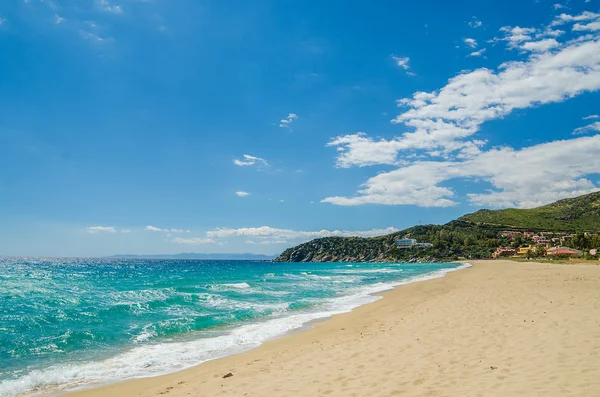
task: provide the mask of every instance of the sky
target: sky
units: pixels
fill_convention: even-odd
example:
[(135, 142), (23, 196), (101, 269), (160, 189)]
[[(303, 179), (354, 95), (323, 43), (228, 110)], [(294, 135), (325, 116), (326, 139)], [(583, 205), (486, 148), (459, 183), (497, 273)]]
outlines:
[(184, 252), (277, 254), (286, 248), (319, 236), (379, 236), (418, 224), (444, 223), (480, 208), (528, 208), (600, 190), (600, 0), (436, 1), (268, 0), (240, 1), (214, 0), (13, 0), (0, 3), (0, 256), (100, 256), (116, 254), (163, 254)]

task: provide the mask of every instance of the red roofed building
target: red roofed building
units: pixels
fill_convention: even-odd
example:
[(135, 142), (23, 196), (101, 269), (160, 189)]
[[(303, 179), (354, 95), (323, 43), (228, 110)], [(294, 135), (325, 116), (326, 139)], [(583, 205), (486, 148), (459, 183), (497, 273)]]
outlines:
[(516, 255), (516, 250), (511, 248), (505, 247), (498, 247), (498, 248), (492, 255), (493, 258), (496, 259), (499, 257), (508, 256), (512, 256)]
[(553, 247), (546, 250), (546, 254), (549, 256), (567, 255), (568, 256), (579, 256), (583, 254), (583, 252), (582, 251), (567, 247)]

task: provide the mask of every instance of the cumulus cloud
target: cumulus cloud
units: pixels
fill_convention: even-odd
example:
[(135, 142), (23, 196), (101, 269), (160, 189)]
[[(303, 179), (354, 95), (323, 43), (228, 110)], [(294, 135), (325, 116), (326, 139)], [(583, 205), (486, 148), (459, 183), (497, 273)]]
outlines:
[(245, 197), (249, 195), (250, 193), (243, 191), (236, 191), (235, 194), (240, 197)]
[(298, 117), (297, 115), (293, 113), (289, 113), (287, 117), (281, 120), (280, 121), (279, 127), (282, 128), (291, 128), (291, 124), (295, 121), (294, 120), (298, 119)]
[(578, 23), (573, 26), (573, 30), (576, 31), (600, 31), (600, 20), (595, 20), (597, 21), (586, 24), (580, 24)]
[(192, 231), (188, 230), (172, 228), (159, 228), (151, 225), (147, 225), (144, 230), (154, 232), (176, 233), (189, 233)]
[(117, 231), (115, 227), (109, 226), (89, 226), (91, 227), (86, 227), (86, 232), (91, 234), (104, 233), (116, 233)]
[(523, 28), (518, 26), (514, 27), (506, 26), (499, 30), (504, 34), (504, 38), (495, 40), (502, 41), (507, 41), (509, 48), (513, 48), (523, 42), (531, 40), (536, 32), (536, 28)]
[(596, 119), (600, 118), (600, 116), (596, 114), (593, 114), (582, 118), (582, 120), (587, 120)]
[(219, 228), (206, 232), (205, 237), (181, 238), (175, 238), (171, 241), (176, 244), (198, 245), (207, 244), (214, 244), (225, 245), (229, 240), (241, 239), (246, 244), (277, 245), (277, 244), (300, 243), (317, 238), (326, 237), (350, 237), (354, 236), (363, 237), (374, 237), (389, 234), (398, 231), (396, 227), (391, 227), (380, 229), (375, 229), (360, 231), (336, 230), (329, 230), (307, 231), (277, 228), (266, 226), (242, 228)]
[(264, 166), (268, 166), (268, 162), (264, 159), (259, 157), (252, 156), (247, 154), (244, 154), (242, 160), (238, 159), (233, 159), (233, 163), (238, 166), (251, 166), (255, 165)]
[(478, 45), (477, 41), (475, 39), (471, 38), (464, 38), (463, 41), (466, 47), (467, 46), (469, 48), (476, 48)]
[(228, 228), (219, 228), (206, 232), (206, 238), (216, 240), (234, 238), (251, 238), (254, 243), (256, 240), (282, 243), (290, 241), (296, 241), (300, 240), (305, 241), (322, 237), (349, 237), (353, 236), (366, 237), (374, 237), (389, 234), (399, 230), (391, 226), (384, 229), (375, 229), (363, 231), (333, 230), (305, 231), (276, 228), (268, 226), (259, 226), (261, 227), (241, 228), (236, 229)]
[(600, 122), (595, 122), (588, 125), (581, 127), (577, 128), (573, 131), (573, 135), (579, 135), (583, 134), (596, 132), (600, 132)]
[(487, 151), (463, 161), (420, 161), (393, 171), (381, 173), (367, 180), (356, 195), (348, 197), (328, 197), (321, 201), (339, 205), (349, 206), (365, 204), (412, 205), (427, 207), (445, 207), (457, 204), (455, 192), (443, 184), (457, 178), (487, 182), (493, 187), (486, 192), (467, 195), (470, 203), (480, 206), (530, 208), (564, 198), (571, 197), (600, 190), (597, 185), (584, 177), (600, 171), (600, 135), (595, 136), (546, 143), (518, 150), (506, 147)]
[(398, 153), (404, 151), (424, 150), (447, 157), (468, 158), (478, 154), (485, 141), (471, 138), (484, 122), (504, 117), (517, 109), (524, 109), (550, 103), (563, 101), (583, 93), (600, 90), (600, 41), (596, 39), (572, 41), (554, 51), (532, 53), (523, 61), (506, 62), (495, 70), (484, 68), (463, 72), (449, 80), (445, 86), (433, 92), (416, 92), (412, 97), (399, 100), (398, 105), (407, 109), (392, 121), (413, 130), (393, 139), (373, 139), (362, 133), (340, 136), (332, 139), (327, 145), (338, 149), (337, 165), (341, 167), (360, 166), (379, 164), (399, 164)]
[(529, 51), (538, 52), (545, 52), (553, 48), (560, 46), (559, 42), (553, 38), (549, 38), (544, 40), (527, 42), (520, 46), (521, 49)]
[[(445, 207), (458, 204), (459, 198), (449, 183), (455, 180), (489, 183), (489, 189), (481, 193), (467, 193), (466, 198), (472, 205), (498, 207), (532, 207), (553, 201), (599, 190), (597, 183), (588, 177), (600, 171), (600, 135), (546, 143), (517, 150), (509, 147), (484, 150), (486, 142), (473, 137), (486, 121), (499, 119), (518, 109), (525, 109), (563, 101), (586, 92), (600, 90), (600, 39), (592, 34), (575, 37), (561, 44), (557, 39), (565, 32), (552, 27), (572, 23), (596, 23), (600, 14), (585, 12), (575, 16), (561, 14), (548, 26), (540, 28), (502, 27), (503, 37), (492, 40), (529, 54), (523, 60), (506, 62), (493, 69), (484, 68), (461, 72), (440, 89), (430, 92), (415, 92), (412, 97), (398, 100), (398, 105), (405, 110), (392, 121), (408, 128), (408, 132), (390, 139), (370, 137), (363, 132), (335, 137), (327, 145), (338, 150), (336, 166), (346, 168), (353, 166), (393, 165), (401, 168), (371, 177), (353, 195), (326, 197), (322, 202), (348, 206), (367, 204), (400, 205), (413, 205), (427, 207)], [(600, 131), (600, 121), (575, 129), (574, 134), (593, 133)], [(588, 120), (597, 118), (592, 115), (584, 118)]]
[(554, 19), (550, 26), (557, 26), (562, 25), (566, 23), (573, 22), (577, 22), (594, 20), (600, 18), (600, 14), (586, 11), (581, 14), (575, 16), (566, 14), (561, 14)]

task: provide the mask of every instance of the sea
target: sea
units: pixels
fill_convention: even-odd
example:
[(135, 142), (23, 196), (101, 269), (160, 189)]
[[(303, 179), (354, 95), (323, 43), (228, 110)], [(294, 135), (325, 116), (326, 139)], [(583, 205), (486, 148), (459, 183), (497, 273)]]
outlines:
[(375, 294), (399, 285), (438, 277), (470, 265), (455, 263), (279, 263), (253, 261), (76, 259), (56, 259), (0, 258), (0, 397), (12, 397), (22, 393), (45, 394), (90, 387), (135, 378), (165, 374), (256, 347), (265, 341), (305, 327), (313, 321), (349, 311), (356, 307), (380, 299)]

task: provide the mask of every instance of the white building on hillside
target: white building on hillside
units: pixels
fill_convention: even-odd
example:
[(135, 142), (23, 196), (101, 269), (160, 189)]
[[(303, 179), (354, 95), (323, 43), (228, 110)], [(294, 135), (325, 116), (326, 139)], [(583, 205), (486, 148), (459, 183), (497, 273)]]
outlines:
[(416, 239), (404, 238), (402, 239), (397, 240), (397, 244), (398, 248), (402, 248), (421, 247), (430, 247), (433, 245), (429, 243), (418, 243)]

